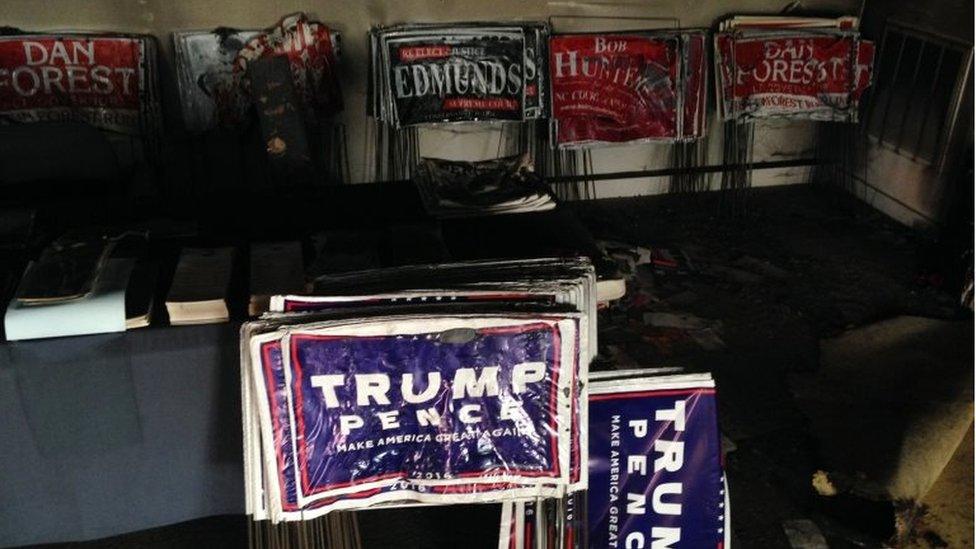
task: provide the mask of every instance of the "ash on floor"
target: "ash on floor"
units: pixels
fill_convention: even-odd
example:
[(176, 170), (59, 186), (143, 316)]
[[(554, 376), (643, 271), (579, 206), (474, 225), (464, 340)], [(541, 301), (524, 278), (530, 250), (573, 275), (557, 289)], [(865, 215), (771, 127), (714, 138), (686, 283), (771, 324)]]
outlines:
[[(894, 529), (907, 516), (929, 527), (938, 522), (922, 512), (853, 494), (837, 479), (818, 477), (836, 496), (819, 496), (811, 482), (833, 454), (878, 452), (876, 437), (842, 438), (851, 448), (828, 448), (829, 439), (817, 434), (831, 418), (807, 416), (810, 399), (793, 396), (797, 379), (814, 388), (845, 378), (821, 367), (821, 345), (879, 321), (907, 316), (963, 322), (965, 329), (952, 329), (956, 342), (919, 340), (950, 348), (930, 355), (914, 347), (913, 355), (966, 364), (971, 370), (973, 345), (972, 314), (958, 309), (954, 290), (932, 286), (931, 242), (846, 196), (832, 195), (810, 186), (755, 190), (741, 219), (717, 216), (720, 196), (671, 196), (582, 202), (569, 204), (629, 273), (628, 294), (624, 300), (600, 314), (602, 367), (677, 366), (713, 371), (719, 387), (720, 418), (732, 499), (733, 545), (738, 548), (815, 547), (878, 547), (905, 534)], [(495, 547), (498, 506), (464, 506), (360, 513), (364, 547)], [(210, 518), (68, 547), (242, 547), (247, 542), (244, 516)], [(939, 480), (922, 503), (931, 510), (963, 500), (972, 503), (972, 459), (965, 456)], [(921, 528), (910, 545), (965, 547), (954, 538), (943, 539)], [(969, 496), (948, 495), (934, 488), (969, 481)], [(949, 356), (953, 347), (965, 356)], [(970, 521), (972, 511), (958, 515)], [(862, 378), (858, 387), (871, 385)]]
[[(600, 345), (605, 367), (676, 366), (713, 371), (717, 382), (732, 502), (734, 545), (740, 547), (790, 547), (795, 521), (813, 521), (831, 547), (871, 547), (883, 545), (895, 535), (894, 506), (889, 502), (846, 494), (829, 497), (817, 496), (810, 478), (822, 465), (822, 443), (791, 392), (790, 377), (799, 374), (818, 376), (821, 340), (886, 318), (909, 315), (968, 323), (958, 350), (972, 364), (972, 315), (959, 309), (953, 292), (918, 281), (929, 240), (887, 219), (848, 196), (808, 185), (752, 191), (745, 214), (735, 219), (720, 215), (720, 196), (668, 196), (580, 202), (572, 205), (582, 220), (628, 273), (628, 296), (600, 314)], [(847, 452), (873, 452), (872, 447), (850, 447)]]

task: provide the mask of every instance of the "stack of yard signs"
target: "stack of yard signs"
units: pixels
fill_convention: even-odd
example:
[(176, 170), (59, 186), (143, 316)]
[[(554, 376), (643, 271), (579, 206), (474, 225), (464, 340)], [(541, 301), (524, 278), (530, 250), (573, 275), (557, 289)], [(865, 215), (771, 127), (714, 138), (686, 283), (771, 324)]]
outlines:
[(701, 138), (705, 134), (707, 77), (704, 31), (677, 31), (560, 34), (551, 37), (549, 43), (549, 67), (552, 95), (552, 142), (562, 149), (642, 142), (686, 142)]
[(600, 372), (589, 375), (588, 420), (588, 489), (563, 501), (512, 502), (503, 504), (498, 549), (617, 547), (726, 548), (730, 546), (728, 496), (723, 473), (714, 384), (710, 375), (682, 373), (677, 367)]
[(875, 49), (873, 43), (860, 38), (856, 18), (846, 17), (835, 19), (772, 17), (734, 17), (722, 23), (715, 37), (715, 57), (720, 115), (726, 120), (746, 120), (775, 117), (795, 118), (825, 121), (856, 122), (860, 99), (870, 83)]
[(337, 510), (396, 506), (533, 500), (540, 497), (560, 498), (587, 487), (581, 464), (586, 464), (586, 371), (595, 350), (596, 281), (593, 268), (586, 258), (570, 258), (427, 265), (369, 271), (316, 280), (314, 296), (274, 296), (270, 313), (241, 327), (241, 349), (245, 468), (248, 513), (257, 521), (307, 521)]
[(430, 123), (488, 121), (517, 121), (543, 118), (546, 110), (545, 92), (544, 49), (549, 27), (544, 23), (513, 23), (412, 24), (373, 28), (370, 33), (369, 113), (377, 119), (397, 128)]
[(555, 208), (556, 203), (550, 190), (535, 173), (534, 166), (528, 154), (474, 162), (454, 161), (429, 158), (422, 158), (414, 173), (414, 179), (428, 213), (438, 218), (467, 217), (545, 211)]
[(9, 122), (24, 123), (52, 123), (83, 122), (101, 130), (114, 140), (122, 139), (142, 143), (146, 156), (152, 156), (160, 136), (161, 117), (158, 72), (157, 44), (154, 38), (147, 35), (79, 32), (33, 33), (8, 29), (0, 38), (0, 117)]

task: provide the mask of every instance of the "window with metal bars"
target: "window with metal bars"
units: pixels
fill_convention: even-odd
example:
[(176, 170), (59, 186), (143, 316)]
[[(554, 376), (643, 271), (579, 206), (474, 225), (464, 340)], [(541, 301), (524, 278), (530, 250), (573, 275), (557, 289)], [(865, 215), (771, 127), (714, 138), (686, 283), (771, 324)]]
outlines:
[(972, 61), (972, 45), (950, 38), (911, 28), (904, 23), (889, 20), (886, 25), (875, 67), (874, 87), (865, 120), (868, 135), (881, 145), (915, 161), (932, 165), (941, 171), (948, 144), (958, 113), (964, 85), (967, 81)]

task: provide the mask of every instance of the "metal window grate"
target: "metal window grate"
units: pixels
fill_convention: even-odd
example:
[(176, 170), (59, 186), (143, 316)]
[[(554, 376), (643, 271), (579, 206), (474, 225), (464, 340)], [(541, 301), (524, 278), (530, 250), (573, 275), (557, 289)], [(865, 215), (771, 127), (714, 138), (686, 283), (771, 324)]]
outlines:
[(948, 144), (958, 112), (964, 86), (967, 80), (972, 62), (972, 45), (950, 38), (911, 28), (905, 24), (890, 19), (886, 25), (876, 62), (874, 89), (865, 119), (867, 132), (877, 143), (915, 161), (935, 166), (941, 171)]

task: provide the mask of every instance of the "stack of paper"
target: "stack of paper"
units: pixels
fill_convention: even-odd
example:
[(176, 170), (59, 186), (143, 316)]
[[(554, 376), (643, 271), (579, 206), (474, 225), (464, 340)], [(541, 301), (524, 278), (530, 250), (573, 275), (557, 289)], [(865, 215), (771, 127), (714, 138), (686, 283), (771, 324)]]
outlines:
[[(37, 260), (28, 264), (14, 297), (8, 306), (4, 319), (5, 336), (8, 341), (117, 332), (147, 326), (151, 317), (155, 272), (155, 266), (145, 261), (143, 254), (119, 243), (126, 240), (96, 237), (82, 238), (78, 235), (65, 235), (46, 248)], [(145, 238), (137, 237), (141, 244), (137, 249), (144, 251)]]
[(586, 373), (595, 349), (595, 273), (587, 259), (575, 258), (445, 264), (386, 269), (317, 280), (317, 296), (274, 296), (271, 301), (272, 312), (242, 327), (241, 340), (245, 470), (248, 513), (256, 520), (308, 520), (335, 510), (411, 505), (471, 503), (560, 498), (587, 487), (582, 468), (586, 461)]
[(157, 269), (155, 264), (145, 259), (137, 262), (133, 266), (125, 296), (126, 320), (126, 330), (146, 327), (150, 325), (155, 294)]
[(186, 248), (182, 250), (166, 300), (166, 307), (171, 325), (184, 325), (226, 322), (229, 318), (229, 311), (227, 301), (233, 265), (234, 249), (229, 247), (222, 248)]
[(467, 162), (425, 158), (420, 163), (415, 171), (415, 180), (428, 213), (437, 217), (466, 217), (551, 210), (557, 205), (548, 188), (535, 174), (528, 154), (476, 162)]
[(258, 243), (251, 246), (250, 263), (250, 291), (249, 316), (257, 316), (268, 310), (271, 296), (277, 294), (301, 292), (304, 288), (304, 267), (301, 243), (297, 241), (286, 242)]

